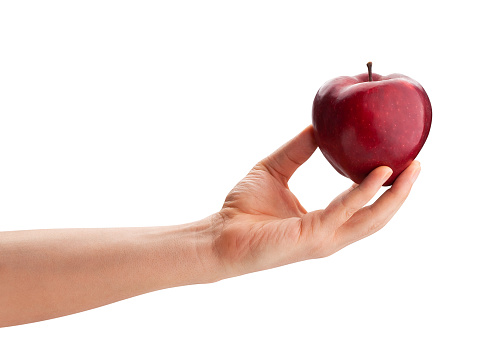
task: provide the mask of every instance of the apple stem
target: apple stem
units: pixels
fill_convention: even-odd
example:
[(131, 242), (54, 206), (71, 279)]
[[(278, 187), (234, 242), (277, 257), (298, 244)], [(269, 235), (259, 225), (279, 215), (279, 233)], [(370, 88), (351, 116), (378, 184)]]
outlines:
[(367, 64), (368, 70), (368, 80), (369, 82), (373, 81), (372, 76), (372, 62), (368, 62)]

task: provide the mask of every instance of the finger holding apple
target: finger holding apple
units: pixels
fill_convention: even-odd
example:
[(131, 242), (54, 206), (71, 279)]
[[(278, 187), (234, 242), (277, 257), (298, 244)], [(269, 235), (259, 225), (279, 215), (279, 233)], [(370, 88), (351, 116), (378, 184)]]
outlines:
[(370, 172), (380, 166), (388, 166), (394, 171), (383, 186), (389, 186), (409, 166), (419, 153), (428, 136), (432, 119), (432, 110), (430, 101), (423, 87), (416, 81), (402, 74), (395, 74), (384, 76), (372, 73), (372, 63), (368, 62), (368, 73), (352, 76), (342, 76), (326, 82), (318, 91), (313, 102), (312, 119), (317, 143), (324, 156), (337, 171), (357, 183), (361, 183)]

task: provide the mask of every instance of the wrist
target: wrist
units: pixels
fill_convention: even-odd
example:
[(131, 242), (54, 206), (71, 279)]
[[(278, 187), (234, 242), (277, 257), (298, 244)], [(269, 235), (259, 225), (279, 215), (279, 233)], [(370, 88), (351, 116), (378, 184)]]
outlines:
[(223, 219), (218, 212), (204, 219), (182, 226), (187, 230), (189, 235), (192, 235), (191, 242), (193, 246), (193, 252), (195, 259), (193, 263), (197, 273), (192, 284), (212, 283), (227, 278), (224, 264), (219, 255), (215, 243), (222, 231), (223, 223)]
[(224, 266), (217, 254), (214, 243), (222, 229), (222, 219), (217, 213), (198, 221), (181, 225), (156, 228), (155, 235), (148, 236), (155, 243), (149, 242), (152, 252), (150, 258), (154, 259), (156, 266), (157, 282), (155, 286), (157, 290), (171, 287), (196, 284), (212, 283), (225, 278)]

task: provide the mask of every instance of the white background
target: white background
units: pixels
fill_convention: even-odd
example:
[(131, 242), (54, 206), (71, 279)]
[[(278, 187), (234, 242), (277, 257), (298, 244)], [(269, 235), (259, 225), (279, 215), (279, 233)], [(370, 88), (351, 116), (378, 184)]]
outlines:
[[(429, 139), (418, 157), (423, 169), (406, 204), (382, 231), (325, 259), (309, 261), (205, 285), (176, 288), (152, 293), (86, 312), (44, 322), (0, 329), (0, 352), (5, 353), (282, 353), (481, 353), (485, 352), (484, 230), (483, 83), (485, 79), (483, 41), (485, 26), (477, 2), (301, 1), (84, 1), (0, 1), (0, 230), (76, 227), (144, 226), (178, 224), (201, 219), (218, 210), (230, 189), (260, 160), (311, 123), (311, 105), (317, 89), (329, 78), (366, 72), (366, 61), (374, 61), (374, 72), (385, 75), (396, 72), (411, 76), (424, 86), (433, 105), (433, 122)], [(320, 209), (352, 182), (337, 174), (318, 150), (289, 183), (307, 210)]]

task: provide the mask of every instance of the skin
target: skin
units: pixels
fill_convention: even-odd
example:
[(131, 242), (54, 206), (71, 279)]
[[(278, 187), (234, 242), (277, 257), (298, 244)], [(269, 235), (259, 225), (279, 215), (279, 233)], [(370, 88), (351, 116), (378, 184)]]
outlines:
[(205, 219), (184, 225), (136, 228), (35, 230), (6, 232), (0, 233), (0, 326), (10, 326), (54, 318), (90, 309), (149, 292), (171, 287), (201, 283), (210, 283), (227, 278), (310, 259), (326, 257), (348, 245), (374, 233), (386, 225), (406, 199), (420, 171), (419, 163), (414, 161), (372, 205), (366, 206), (393, 171), (389, 167), (381, 166), (372, 171), (360, 185), (355, 184), (339, 195), (324, 209), (307, 212), (288, 188), (288, 181), (297, 168), (309, 158), (317, 147), (312, 128), (310, 125), (294, 138), (257, 164), (234, 188), (228, 195), (221, 210)]

